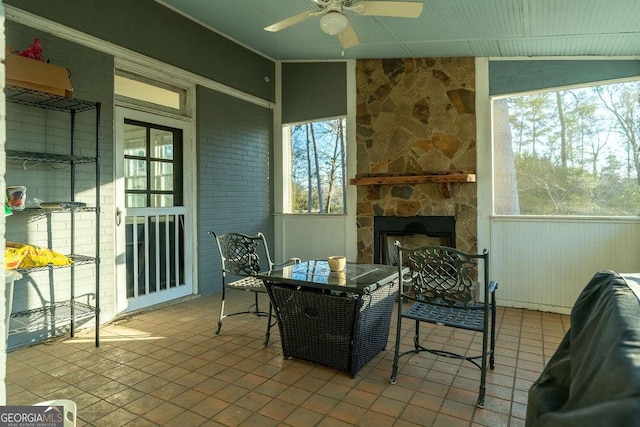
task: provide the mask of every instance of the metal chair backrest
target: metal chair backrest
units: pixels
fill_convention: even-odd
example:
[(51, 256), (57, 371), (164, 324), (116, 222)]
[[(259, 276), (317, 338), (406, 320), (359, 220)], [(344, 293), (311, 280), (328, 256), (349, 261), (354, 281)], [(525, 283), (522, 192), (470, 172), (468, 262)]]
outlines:
[[(453, 248), (442, 246), (424, 246), (416, 248), (410, 248), (402, 247), (399, 242), (395, 242), (403, 285), (399, 288), (403, 297), (432, 304), (445, 305), (461, 305), (466, 306), (477, 302), (479, 289), (478, 278), (479, 263), (482, 262), (485, 278), (484, 285), (485, 291), (488, 283), (488, 254), (485, 250), (482, 254), (470, 254)], [(409, 273), (401, 274), (404, 267), (409, 267)]]
[(271, 259), (266, 239), (262, 232), (258, 232), (256, 236), (251, 236), (241, 233), (232, 232), (218, 235), (212, 232), (216, 241), (222, 265), (223, 276), (226, 273), (236, 276), (253, 276), (260, 272), (272, 269), (274, 265)]

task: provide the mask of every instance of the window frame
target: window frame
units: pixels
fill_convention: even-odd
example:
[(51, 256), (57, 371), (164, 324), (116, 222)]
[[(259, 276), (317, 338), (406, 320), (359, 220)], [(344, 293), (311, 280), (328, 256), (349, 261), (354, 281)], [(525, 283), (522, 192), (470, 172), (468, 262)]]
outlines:
[[(189, 117), (187, 95), (188, 91), (184, 88), (174, 86), (136, 74), (120, 70), (116, 70), (114, 77), (114, 95), (116, 101), (119, 105), (137, 107), (149, 111), (159, 111), (185, 117)], [(163, 104), (152, 102), (142, 99), (128, 96), (118, 92), (116, 81), (118, 77), (147, 85), (175, 93), (179, 98), (179, 107), (176, 109)]]
[[(619, 215), (613, 214), (609, 215), (603, 214), (562, 214), (504, 213), (496, 211), (496, 197), (495, 193), (500, 191), (497, 184), (498, 180), (497, 171), (502, 164), (496, 162), (496, 131), (495, 124), (496, 120), (495, 107), (495, 101), (509, 98), (539, 94), (571, 91), (609, 85), (628, 83), (635, 83), (640, 86), (640, 75), (630, 77), (606, 79), (607, 80), (590, 81), (560, 86), (521, 91), (510, 93), (502, 93), (489, 96), (490, 106), (491, 132), (491, 153), (492, 175), (494, 197), (491, 198), (492, 202), (491, 209), (492, 215), (497, 217), (538, 218), (598, 218), (613, 219), (617, 218), (622, 219), (637, 218), (638, 214)], [(635, 172), (640, 177), (640, 168)], [(640, 205), (637, 210), (640, 212)], [(640, 102), (640, 96), (638, 100)]]
[[(125, 119), (123, 124), (138, 126), (145, 129), (145, 156), (139, 156), (124, 154), (124, 160), (137, 160), (144, 161), (146, 165), (146, 186), (145, 190), (134, 190), (124, 187), (125, 203), (128, 203), (128, 195), (145, 195), (146, 203), (146, 207), (158, 207), (152, 206), (151, 201), (155, 195), (173, 195), (173, 202), (172, 206), (184, 206), (183, 173), (183, 135), (182, 130), (178, 129), (131, 119)], [(151, 162), (170, 163), (173, 165), (173, 190), (155, 190), (151, 189)], [(152, 129), (167, 131), (173, 133), (173, 158), (169, 160), (152, 156), (151, 137), (150, 137)]]
[[(282, 123), (281, 130), (282, 128), (283, 177), (283, 198), (284, 204), (282, 213), (292, 215), (326, 215), (333, 216), (348, 215), (348, 209), (347, 187), (348, 161), (349, 157), (348, 150), (348, 117), (346, 114), (337, 116), (312, 119), (306, 121), (291, 123)], [(338, 212), (314, 211), (315, 212), (301, 211), (298, 212), (294, 211), (294, 207), (293, 194), (294, 196), (292, 173), (292, 141), (291, 136), (292, 132), (287, 132), (287, 128), (291, 128), (295, 126), (314, 123), (336, 121), (342, 120), (342, 150), (343, 156), (341, 160), (342, 178), (341, 185), (342, 189), (339, 193), (342, 199), (342, 210)]]

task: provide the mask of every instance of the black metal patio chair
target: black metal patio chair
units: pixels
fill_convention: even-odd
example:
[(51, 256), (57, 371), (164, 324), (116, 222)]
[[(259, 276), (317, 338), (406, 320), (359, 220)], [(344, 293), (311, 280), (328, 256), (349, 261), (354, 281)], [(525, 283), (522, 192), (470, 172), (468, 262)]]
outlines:
[[(406, 248), (396, 241), (400, 282), (399, 290), (397, 328), (391, 383), (396, 384), (399, 357), (426, 351), (439, 356), (466, 360), (472, 363), (481, 370), (481, 374), (477, 407), (484, 407), (486, 384), (487, 368), (494, 370), (496, 294), (497, 282), (489, 279), (489, 256), (486, 250), (481, 254), (470, 254), (453, 248), (440, 246), (425, 246), (417, 248)], [(479, 332), (483, 335), (481, 354), (467, 355), (474, 350), (469, 350), (464, 354), (448, 351), (446, 345), (436, 348), (428, 348), (424, 346), (420, 337), (420, 326), (422, 322)], [(412, 349), (400, 353), (400, 344), (402, 337), (403, 319), (415, 320), (415, 331)], [(479, 276), (483, 277), (483, 281), (475, 280)], [(405, 309), (405, 301), (409, 307)]]
[[(255, 278), (256, 274), (262, 271), (269, 271), (275, 268), (299, 262), (299, 258), (293, 258), (283, 264), (276, 264), (272, 260), (265, 236), (260, 232), (253, 236), (235, 232), (231, 232), (223, 234), (216, 234), (213, 230), (208, 233), (213, 235), (218, 249), (221, 265), (222, 285), (219, 318), (215, 335), (220, 334), (223, 320), (228, 317), (243, 314), (251, 314), (261, 317), (267, 317), (267, 325), (264, 343), (264, 347), (269, 344), (271, 326), (275, 325), (275, 319), (270, 301), (268, 311), (264, 311), (260, 309), (258, 294), (262, 293), (266, 294), (266, 290), (261, 279)], [(225, 301), (227, 288), (253, 292), (255, 297), (254, 302), (244, 311), (225, 313)]]

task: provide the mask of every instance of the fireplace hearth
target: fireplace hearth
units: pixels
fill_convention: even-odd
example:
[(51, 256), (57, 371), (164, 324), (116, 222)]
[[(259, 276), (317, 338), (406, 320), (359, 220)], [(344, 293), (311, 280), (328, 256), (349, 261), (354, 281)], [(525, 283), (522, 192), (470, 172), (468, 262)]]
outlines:
[(455, 218), (451, 216), (414, 216), (410, 217), (388, 216), (374, 216), (374, 263), (385, 264), (395, 264), (395, 248), (393, 244), (397, 239), (404, 246), (415, 247), (427, 245), (435, 245), (455, 247), (456, 238), (455, 229)]

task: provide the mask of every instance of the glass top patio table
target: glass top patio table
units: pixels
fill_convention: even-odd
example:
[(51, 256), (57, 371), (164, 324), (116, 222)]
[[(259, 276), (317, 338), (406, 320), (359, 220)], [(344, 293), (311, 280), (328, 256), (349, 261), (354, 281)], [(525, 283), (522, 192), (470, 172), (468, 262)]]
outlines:
[(398, 271), (397, 266), (377, 264), (363, 264), (348, 262), (343, 272), (334, 272), (330, 271), (327, 260), (311, 260), (288, 266), (281, 269), (259, 273), (257, 277), (267, 281), (325, 290), (346, 292), (358, 294), (365, 294), (371, 292), (396, 278)]

